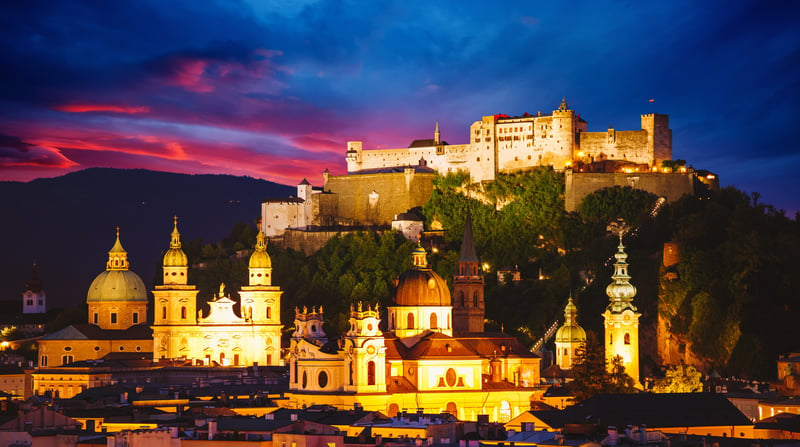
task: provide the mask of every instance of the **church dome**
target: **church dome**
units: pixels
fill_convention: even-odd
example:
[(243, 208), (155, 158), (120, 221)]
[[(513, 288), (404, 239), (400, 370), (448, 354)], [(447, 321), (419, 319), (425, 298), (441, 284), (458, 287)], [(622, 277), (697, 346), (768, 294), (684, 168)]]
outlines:
[(586, 340), (586, 335), (585, 331), (581, 326), (575, 325), (564, 325), (558, 329), (555, 335), (555, 342), (562, 343), (582, 342)]
[(98, 275), (91, 284), (87, 296), (87, 302), (130, 301), (138, 301), (147, 302), (147, 293), (144, 283), (138, 275), (128, 269), (127, 253), (122, 246), (119, 239), (119, 229), (117, 229), (117, 239), (109, 254), (106, 271)]
[(265, 236), (259, 227), (255, 249), (249, 260), (249, 269), (264, 268), (272, 268), (271, 259), (266, 250)]
[(174, 219), (174, 228), (171, 237), (170, 248), (165, 254), (163, 260), (163, 267), (184, 267), (188, 266), (188, 257), (182, 249), (181, 247), (180, 234), (177, 228), (177, 216)]
[(565, 324), (558, 329), (555, 335), (555, 343), (565, 343), (584, 342), (586, 339), (586, 334), (584, 330), (577, 322), (577, 307), (574, 303), (573, 299), (571, 295), (565, 308)]
[(418, 246), (412, 254), (413, 262), (413, 267), (402, 274), (399, 279), (395, 294), (395, 303), (399, 306), (451, 306), (451, 295), (446, 281), (428, 267), (424, 248)]

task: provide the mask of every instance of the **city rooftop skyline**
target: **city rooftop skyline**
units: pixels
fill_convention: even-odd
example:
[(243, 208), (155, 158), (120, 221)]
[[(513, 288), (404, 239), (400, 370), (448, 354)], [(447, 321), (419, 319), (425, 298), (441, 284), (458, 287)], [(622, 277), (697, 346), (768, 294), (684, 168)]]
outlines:
[(722, 5), (681, 1), (650, 4), (534, 4), (523, 2), (498, 5), (451, 2), (329, 2), (310, 0), (293, 2), (244, 0), (240, 2), (98, 3), (69, 1), (9, 3), (1, 6), (0, 133), (0, 180), (28, 181), (97, 166), (253, 176), (292, 185), (305, 178), (319, 186), (323, 169), (344, 175), (346, 140), (364, 141), (364, 149), (406, 147), (414, 138), (430, 138), (438, 118), (444, 141), (467, 143), (470, 123), (485, 115), (551, 112), (563, 97), (589, 124), (589, 131), (638, 129), (640, 113), (669, 113), (674, 157), (719, 174), (722, 184), (761, 194), (761, 202), (786, 210), (792, 218), (800, 203), (793, 193), (800, 188), (800, 153), (793, 147), (794, 113), (800, 105), (800, 37), (793, 20), (800, 8), (796, 3), (729, 2)]

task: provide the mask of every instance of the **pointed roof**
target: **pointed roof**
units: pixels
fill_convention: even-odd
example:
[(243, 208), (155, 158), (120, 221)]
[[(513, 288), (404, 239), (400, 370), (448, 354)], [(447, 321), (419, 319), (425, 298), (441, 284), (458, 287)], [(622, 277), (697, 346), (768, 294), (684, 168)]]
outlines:
[(121, 244), (119, 234), (119, 226), (116, 229), (116, 241), (108, 253), (109, 257), (106, 270), (128, 270), (129, 266), (127, 258), (127, 253)]
[(32, 276), (28, 281), (26, 285), (27, 289), (34, 293), (39, 293), (42, 289), (42, 283), (37, 274), (38, 266), (34, 260), (33, 267)]
[(461, 248), (461, 253), (459, 262), (479, 262), (476, 252), (474, 242), (471, 218), (471, 214), (469, 210), (467, 210), (464, 232), (464, 236)]
[(303, 185), (311, 185), (306, 178), (302, 178), (304, 179), (300, 182), (298, 186)]

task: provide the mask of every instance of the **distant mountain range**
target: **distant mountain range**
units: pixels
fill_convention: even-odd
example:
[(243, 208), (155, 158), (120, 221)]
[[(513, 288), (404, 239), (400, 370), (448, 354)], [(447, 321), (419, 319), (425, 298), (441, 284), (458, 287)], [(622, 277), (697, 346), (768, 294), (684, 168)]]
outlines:
[(120, 226), (121, 243), (128, 252), (131, 267), (150, 288), (162, 253), (168, 247), (174, 214), (179, 217), (179, 227), (184, 241), (200, 238), (207, 242), (215, 242), (228, 235), (233, 225), (238, 222), (253, 224), (260, 215), (261, 202), (268, 198), (288, 196), (296, 190), (292, 187), (254, 178), (223, 175), (191, 175), (141, 170), (125, 170), (105, 168), (93, 168), (50, 179), (39, 179), (28, 182), (0, 182), (0, 288), (0, 300), (20, 299), (32, 271), (32, 263), (36, 262), (48, 301), (48, 307), (74, 307), (84, 302), (89, 285), (96, 275), (104, 271), (108, 251), (115, 241), (115, 227)]

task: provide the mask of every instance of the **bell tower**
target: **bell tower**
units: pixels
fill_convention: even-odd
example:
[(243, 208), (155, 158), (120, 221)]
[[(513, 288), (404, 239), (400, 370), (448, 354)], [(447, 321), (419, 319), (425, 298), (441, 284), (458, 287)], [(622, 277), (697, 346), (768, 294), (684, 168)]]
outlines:
[(607, 286), (606, 293), (610, 301), (603, 315), (604, 321), (604, 339), (606, 361), (608, 365), (617, 356), (621, 357), (626, 373), (634, 379), (635, 383), (639, 385), (639, 320), (640, 314), (636, 306), (632, 302), (637, 290), (629, 281), (627, 258), (622, 241), (623, 234), (629, 229), (621, 219), (609, 225), (608, 229), (619, 236), (618, 252), (614, 255), (616, 259), (614, 276), (612, 275), (613, 282)]
[(453, 283), (453, 328), (455, 333), (480, 333), (484, 331), (484, 317), (485, 313), (484, 292), (484, 280), (479, 261), (475, 250), (470, 211), (467, 212), (464, 234), (459, 261)]
[(345, 357), (345, 367), (344, 390), (356, 392), (386, 392), (386, 375), (385, 371), (386, 363), (385, 353), (386, 349), (383, 334), (379, 327), (381, 321), (379, 309), (377, 303), (374, 309), (368, 304), (365, 309), (360, 301), (355, 309), (351, 304), (349, 321), (350, 327), (346, 334), (344, 343)]

